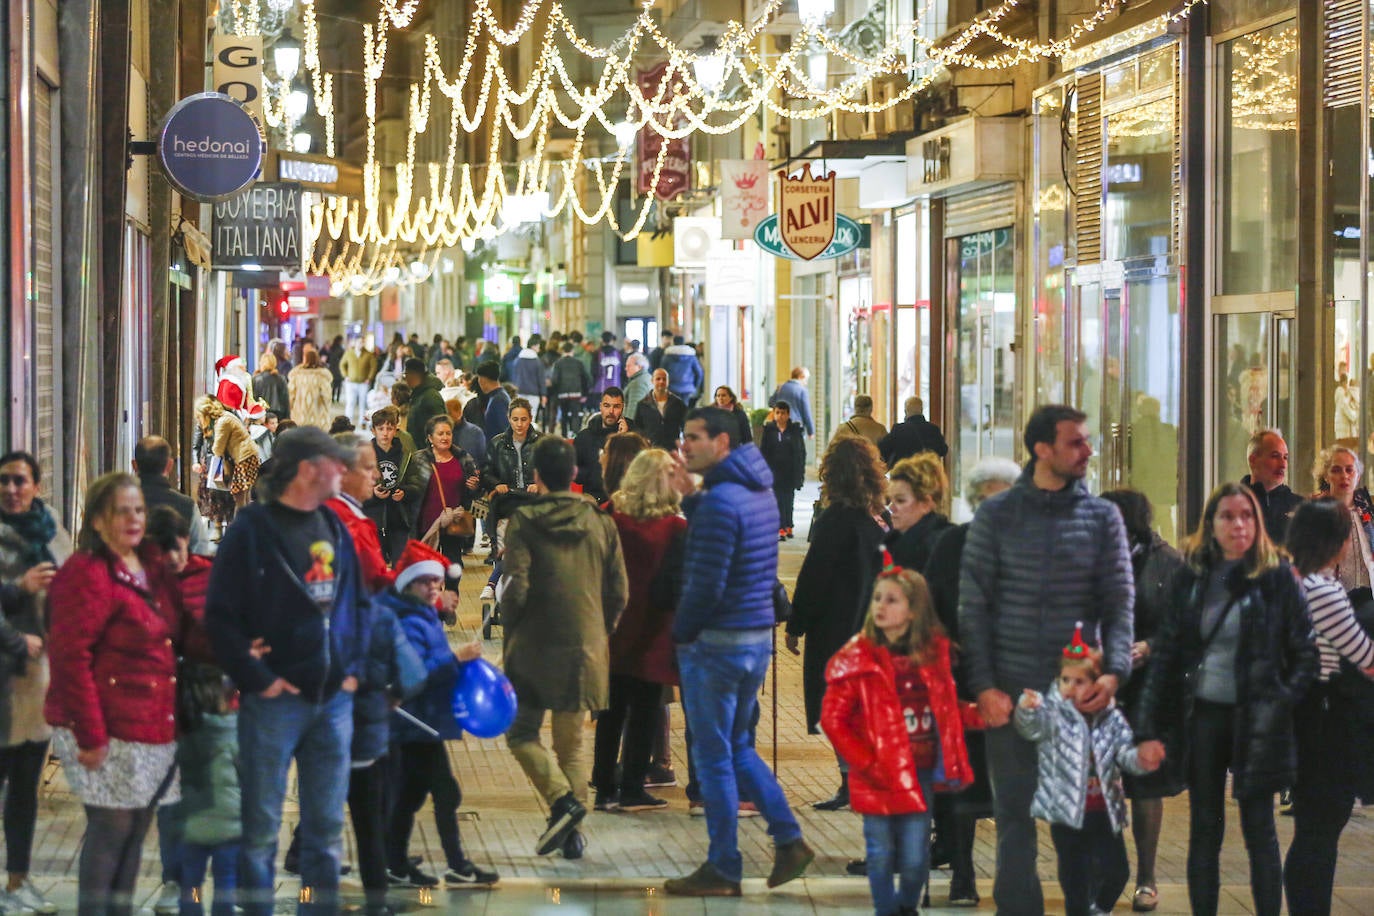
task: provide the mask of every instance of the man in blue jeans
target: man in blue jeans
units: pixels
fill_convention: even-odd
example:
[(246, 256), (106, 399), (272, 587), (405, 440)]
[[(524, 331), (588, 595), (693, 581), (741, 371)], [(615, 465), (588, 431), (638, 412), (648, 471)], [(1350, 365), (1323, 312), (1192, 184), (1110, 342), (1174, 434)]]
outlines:
[[(772, 478), (759, 450), (752, 444), (738, 445), (734, 416), (716, 407), (696, 408), (687, 415), (682, 446), (686, 466), (679, 464), (674, 484), (683, 494), (688, 526), (683, 589), (674, 624), (684, 705), (691, 727), (692, 763), (705, 805), (709, 842), (707, 862), (690, 875), (665, 882), (666, 893), (687, 896), (739, 896), (743, 865), (736, 836), (740, 794), (757, 804), (775, 844), (775, 861), (767, 883), (771, 889), (799, 877), (814, 858), (778, 782), (753, 747), (751, 725), (771, 655), (774, 623), (773, 590), (777, 568), (777, 508), (771, 492)], [(704, 489), (696, 493), (689, 472), (703, 475)]]
[(259, 482), (264, 500), (241, 509), (221, 542), (211, 574), (205, 621), (215, 655), (242, 693), (238, 725), (242, 791), (243, 851), (240, 900), (249, 916), (270, 916), (273, 908), (275, 859), (288, 771), (294, 757), (297, 767), (300, 809), (300, 913), (337, 913), (343, 811), (349, 780), (353, 696), (365, 659), (371, 612), (352, 541), (339, 518), (322, 504), (338, 493), (342, 475), (356, 454), (315, 427), (300, 427), (283, 433), (276, 443), (273, 472)]

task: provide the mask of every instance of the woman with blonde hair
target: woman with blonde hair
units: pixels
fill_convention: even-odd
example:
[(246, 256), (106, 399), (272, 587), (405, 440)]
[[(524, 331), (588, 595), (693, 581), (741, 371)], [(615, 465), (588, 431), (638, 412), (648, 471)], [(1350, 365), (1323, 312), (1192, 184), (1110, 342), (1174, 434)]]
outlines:
[(1336, 578), (1348, 592), (1359, 588), (1368, 589), (1374, 582), (1374, 503), (1367, 488), (1362, 485), (1364, 470), (1362, 460), (1353, 448), (1343, 445), (1332, 445), (1319, 454), (1314, 469), (1314, 475), (1318, 484), (1318, 496), (1330, 495), (1349, 513), (1352, 525), (1349, 548), (1340, 555), (1336, 567)]
[[(665, 808), (668, 802), (650, 795), (644, 788), (665, 684), (676, 685), (678, 680), (671, 634), (687, 524), (680, 512), (680, 494), (672, 484), (675, 462), (665, 450), (653, 448), (641, 451), (630, 463), (610, 500), (629, 578), (629, 600), (610, 639), (610, 706), (597, 720), (592, 779), (598, 810), (644, 811)], [(619, 783), (615, 775), (624, 729), (624, 752)]]
[(1175, 576), (1164, 619), (1152, 643), (1152, 661), (1137, 705), (1136, 737), (1144, 742), (1163, 741), (1167, 759), (1183, 761), (1189, 789), (1190, 827), (1187, 873), (1191, 912), (1205, 916), (1218, 912), (1219, 858), (1225, 831), (1225, 790), (1229, 771), (1250, 866), (1250, 879), (1256, 914), (1277, 916), (1283, 903), (1282, 871), (1274, 818), (1274, 794), (1294, 784), (1296, 750), (1293, 711), (1318, 674), (1318, 652), (1303, 593), (1294, 573), (1267, 536), (1258, 500), (1246, 485), (1227, 482), (1211, 493), (1199, 525), (1185, 547), (1186, 564)]
[(886, 539), (887, 547), (895, 563), (903, 568), (925, 571), (937, 540), (951, 525), (945, 511), (949, 488), (948, 479), (942, 461), (931, 452), (923, 452), (900, 461), (890, 470), (887, 488), (887, 502), (892, 530)]
[[(878, 520), (883, 508), (886, 488), (885, 467), (873, 442), (861, 437), (845, 437), (832, 441), (821, 462), (822, 500), (826, 507), (813, 522), (811, 541), (796, 582), (792, 615), (787, 624), (786, 646), (794, 654), (800, 654), (800, 641), (804, 636), (803, 681), (808, 730), (818, 734), (823, 696), (826, 688), (825, 669), (830, 658), (860, 629), (868, 609), (872, 586), (882, 567), (881, 547), (885, 531)], [(834, 797), (816, 804), (818, 810), (839, 810), (849, 805), (847, 764), (840, 758), (841, 784)]]
[(279, 419), (289, 418), (290, 398), (287, 381), (278, 373), (276, 357), (270, 352), (266, 352), (261, 355), (258, 365), (259, 372), (252, 377), (252, 386), (254, 395), (267, 403), (267, 409), (276, 413)]
[(301, 425), (313, 425), (325, 430), (329, 429), (333, 417), (332, 404), (332, 373), (322, 365), (318, 351), (311, 347), (304, 350), (302, 362), (287, 378), (291, 418)]

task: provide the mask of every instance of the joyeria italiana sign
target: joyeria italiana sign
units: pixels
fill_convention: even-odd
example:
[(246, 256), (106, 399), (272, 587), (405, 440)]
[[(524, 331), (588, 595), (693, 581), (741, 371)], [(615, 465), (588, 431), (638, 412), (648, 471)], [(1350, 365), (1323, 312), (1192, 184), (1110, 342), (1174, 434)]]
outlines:
[(301, 247), (302, 227), (301, 186), (293, 183), (259, 182), (238, 196), (217, 203), (214, 208), (212, 229), (213, 245), (212, 262), (214, 269), (249, 269), (300, 270), (303, 263)]
[(264, 153), (263, 138), (253, 117), (232, 97), (217, 92), (204, 92), (187, 97), (176, 104), (168, 114), (159, 131), (158, 154), (167, 179), (183, 195), (204, 203), (214, 203), (232, 197), (254, 182), (260, 171)]

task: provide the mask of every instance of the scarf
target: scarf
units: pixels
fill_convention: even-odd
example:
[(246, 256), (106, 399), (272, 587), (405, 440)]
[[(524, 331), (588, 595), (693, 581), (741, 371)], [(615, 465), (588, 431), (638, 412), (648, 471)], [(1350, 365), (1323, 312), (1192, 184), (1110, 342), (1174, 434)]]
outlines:
[(40, 563), (46, 562), (55, 563), (55, 558), (48, 547), (56, 535), (56, 523), (41, 499), (35, 498), (29, 510), (18, 514), (11, 514), (0, 511), (0, 522), (13, 529), (22, 543), (20, 551), (20, 561), (22, 568), (27, 570)]

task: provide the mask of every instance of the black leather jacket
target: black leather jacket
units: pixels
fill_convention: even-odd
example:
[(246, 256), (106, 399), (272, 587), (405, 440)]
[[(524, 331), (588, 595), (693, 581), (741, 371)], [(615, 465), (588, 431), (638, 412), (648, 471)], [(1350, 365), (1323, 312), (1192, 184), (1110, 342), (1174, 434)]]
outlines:
[[(1233, 792), (1236, 798), (1274, 793), (1292, 785), (1297, 771), (1293, 715), (1296, 706), (1318, 674), (1319, 660), (1304, 596), (1290, 566), (1286, 563), (1253, 579), (1237, 567), (1226, 583), (1237, 601), (1231, 612), (1240, 614), (1241, 634), (1236, 665), (1238, 700), (1235, 706), (1235, 741), (1232, 758)], [(1196, 678), (1204, 653), (1201, 625), (1208, 575), (1188, 565), (1177, 574), (1167, 612), (1151, 643), (1152, 656), (1134, 718), (1137, 740), (1163, 739), (1167, 757), (1183, 765), (1179, 772), (1187, 772), (1186, 761)]]
[(503, 483), (512, 489), (516, 489), (518, 472), (522, 472), (525, 488), (533, 483), (532, 453), (535, 444), (543, 434), (531, 425), (522, 450), (517, 450), (512, 433), (509, 429), (493, 438), (489, 444), (482, 472), (482, 488), (489, 492)]

